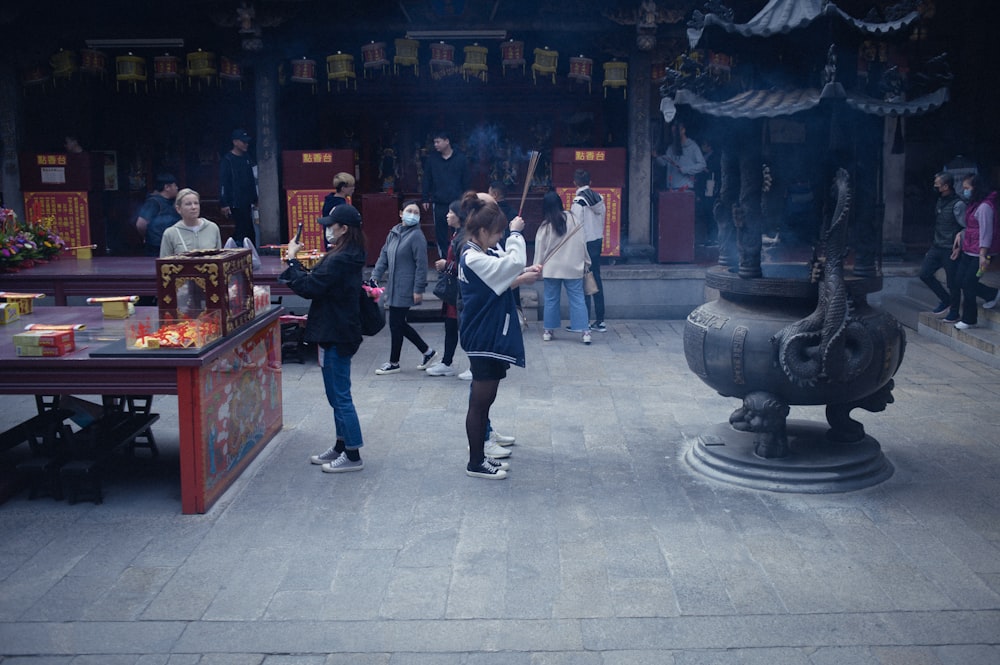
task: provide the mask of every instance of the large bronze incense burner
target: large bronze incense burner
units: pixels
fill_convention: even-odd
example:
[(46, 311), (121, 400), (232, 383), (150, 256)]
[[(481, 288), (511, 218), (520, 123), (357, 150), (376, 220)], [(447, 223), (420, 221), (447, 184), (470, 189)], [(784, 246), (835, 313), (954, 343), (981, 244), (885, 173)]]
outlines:
[[(931, 111), (947, 101), (947, 77), (913, 77), (913, 86), (887, 84), (900, 79), (900, 73), (874, 60), (853, 80), (839, 82), (837, 62), (861, 59), (883, 40), (905, 41), (907, 33), (921, 18), (916, 6), (904, 2), (885, 15), (872, 11), (864, 20), (851, 17), (830, 0), (772, 0), (755, 17), (740, 25), (718, 0), (706, 5), (708, 13), (696, 12), (687, 29), (692, 55), (679, 70), (669, 69), (661, 89), (665, 119), (692, 113), (711, 119), (722, 149), (721, 186), (714, 210), (719, 232), (719, 264), (706, 272), (706, 286), (718, 291), (718, 298), (692, 311), (685, 324), (684, 347), (689, 369), (722, 395), (742, 400), (726, 421), (709, 426), (692, 440), (684, 458), (695, 471), (721, 481), (759, 489), (796, 492), (839, 492), (864, 488), (884, 481), (894, 473), (880, 446), (851, 415), (853, 410), (882, 411), (892, 402), (893, 377), (904, 358), (904, 329), (893, 317), (869, 305), (867, 296), (881, 290), (882, 186), (887, 122), (894, 122), (899, 135), (901, 117)], [(780, 153), (800, 165), (811, 162), (810, 187), (831, 192), (812, 219), (805, 243), (770, 256), (762, 246), (764, 204), (774, 165), (779, 177), (807, 177), (787, 163), (768, 164), (770, 124), (776, 119), (805, 126), (797, 153)], [(825, 406), (826, 423), (788, 418), (794, 406)], [(789, 40), (783, 35), (807, 30), (830, 40)], [(742, 69), (698, 66), (704, 57), (709, 52), (713, 63), (742, 63)], [(766, 38), (775, 48), (759, 47)]]

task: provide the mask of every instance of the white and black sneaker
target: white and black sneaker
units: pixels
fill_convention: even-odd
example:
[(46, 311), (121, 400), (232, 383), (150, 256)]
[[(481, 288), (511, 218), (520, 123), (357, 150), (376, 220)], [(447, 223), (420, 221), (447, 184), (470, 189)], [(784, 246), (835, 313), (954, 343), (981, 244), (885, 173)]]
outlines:
[(502, 479), (506, 478), (507, 474), (506, 470), (495, 467), (485, 459), (478, 464), (467, 464), (466, 474), (471, 477), (489, 479)]
[(346, 453), (342, 453), (334, 460), (323, 465), (320, 469), (325, 473), (338, 473), (358, 471), (364, 469), (364, 463), (362, 459), (355, 460), (351, 460), (347, 457)]
[(431, 365), (431, 361), (437, 356), (437, 352), (433, 348), (429, 348), (426, 353), (423, 354), (421, 363), (417, 365), (416, 369), (421, 370), (425, 370)]
[(484, 458), (485, 462), (490, 465), (497, 469), (501, 470), (506, 471), (510, 468), (510, 463), (496, 459), (487, 455)]
[(330, 447), (324, 452), (317, 455), (311, 455), (310, 460), (311, 464), (320, 465), (330, 462), (338, 458), (341, 453), (334, 448), (336, 447)]
[(379, 368), (375, 370), (375, 375), (383, 375), (392, 374), (400, 372), (400, 365), (397, 363), (393, 363), (387, 362)]

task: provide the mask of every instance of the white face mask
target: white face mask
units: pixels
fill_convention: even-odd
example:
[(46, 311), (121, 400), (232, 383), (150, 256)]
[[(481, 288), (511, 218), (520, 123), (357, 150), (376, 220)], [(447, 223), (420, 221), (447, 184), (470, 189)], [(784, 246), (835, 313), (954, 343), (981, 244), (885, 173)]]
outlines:
[(331, 225), (326, 227), (325, 228), (325, 236), (327, 244), (333, 244), (336, 239), (333, 226)]
[(404, 225), (409, 226), (414, 226), (418, 224), (420, 220), (420, 215), (416, 213), (403, 213), (402, 218), (401, 218)]

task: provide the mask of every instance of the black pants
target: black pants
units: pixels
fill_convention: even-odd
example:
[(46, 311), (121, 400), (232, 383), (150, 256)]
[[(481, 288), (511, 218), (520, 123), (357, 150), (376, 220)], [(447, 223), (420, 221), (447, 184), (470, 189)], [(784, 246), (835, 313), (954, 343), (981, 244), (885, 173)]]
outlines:
[(408, 307), (389, 307), (389, 326), (391, 338), (391, 346), (389, 362), (395, 364), (399, 362), (404, 337), (414, 344), (422, 354), (427, 352), (429, 347), (412, 326), (406, 320), (409, 309)]
[(232, 237), (237, 246), (243, 248), (243, 238), (249, 238), (251, 243), (256, 244), (253, 220), (252, 217), (252, 208), (248, 206), (243, 208), (230, 208), (231, 215), (230, 218), (235, 226)]
[[(951, 302), (951, 294), (954, 290), (954, 281), (957, 262), (950, 259), (951, 249), (932, 246), (927, 252), (923, 260), (919, 274), (920, 280), (931, 289), (938, 298), (939, 303), (947, 304)], [(936, 278), (935, 273), (941, 268), (945, 269), (947, 289)]]
[(605, 302), (603, 284), (601, 277), (601, 266), (602, 238), (586, 242), (587, 249), (591, 262), (591, 271), (594, 277), (599, 290), (592, 296), (586, 296), (586, 303), (589, 317), (592, 308), (591, 301), (593, 301), (593, 309), (594, 315), (591, 319), (595, 322), (603, 322), (605, 318)]
[(978, 256), (970, 256), (962, 252), (956, 262), (954, 285), (951, 288), (949, 319), (955, 319), (960, 318), (964, 322), (971, 325), (978, 322), (977, 296), (987, 301), (992, 300), (999, 294), (997, 289), (982, 283), (976, 275), (979, 265)]
[(957, 289), (952, 292), (952, 314), (957, 313), (956, 293), (961, 301), (961, 320), (965, 323), (971, 325), (978, 324), (978, 309), (977, 296), (990, 301), (998, 296), (998, 290), (981, 283), (976, 274), (979, 268), (979, 256), (970, 256), (963, 252), (958, 257), (955, 281)]
[(449, 208), (450, 202), (448, 203), (432, 203), (432, 210), (434, 219), (435, 239), (440, 258), (447, 259), (447, 253), (453, 231), (447, 224), (447, 215)]

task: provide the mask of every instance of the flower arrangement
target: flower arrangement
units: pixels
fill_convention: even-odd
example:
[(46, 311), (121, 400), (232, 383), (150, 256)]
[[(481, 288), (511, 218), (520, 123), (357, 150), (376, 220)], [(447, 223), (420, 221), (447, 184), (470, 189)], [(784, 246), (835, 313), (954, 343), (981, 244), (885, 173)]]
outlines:
[(55, 222), (55, 218), (50, 216), (26, 225), (26, 234), (29, 238), (36, 246), (36, 250), (40, 258), (48, 259), (58, 255), (65, 249), (66, 244), (62, 238), (52, 230)]
[(17, 269), (31, 266), (37, 260), (45, 260), (59, 254), (65, 247), (65, 243), (51, 228), (54, 218), (45, 218), (33, 223), (21, 223), (12, 209), (0, 208), (0, 269)]

